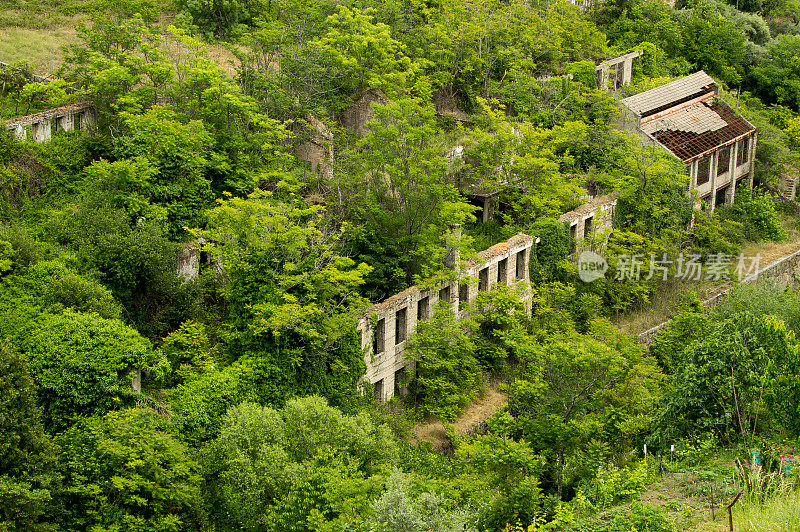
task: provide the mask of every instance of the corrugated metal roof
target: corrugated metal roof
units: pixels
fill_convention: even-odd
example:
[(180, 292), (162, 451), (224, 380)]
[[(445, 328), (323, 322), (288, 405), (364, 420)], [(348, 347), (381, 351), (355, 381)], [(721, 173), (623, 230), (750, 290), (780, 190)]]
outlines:
[(702, 70), (693, 74), (647, 91), (635, 95), (622, 100), (623, 104), (640, 116), (659, 108), (702, 91), (706, 87), (716, 84), (713, 79)]
[(715, 131), (728, 125), (726, 121), (717, 113), (710, 108), (704, 101), (672, 112), (662, 117), (650, 121), (642, 125), (641, 129), (645, 132), (652, 136), (658, 131), (667, 130), (691, 132), (698, 134), (710, 131)]
[[(654, 130), (651, 134), (658, 142), (684, 161), (688, 161), (716, 147), (723, 145), (755, 130), (749, 122), (718, 98), (714, 98), (702, 102), (696, 105), (706, 108), (701, 112), (706, 116), (703, 121), (705, 127), (701, 128), (698, 124), (686, 124), (687, 120), (678, 120), (673, 124), (681, 124), (681, 128), (669, 127), (669, 119), (676, 115), (685, 115), (682, 109), (669, 114), (662, 119), (654, 120), (643, 127), (647, 127), (651, 124), (661, 124), (665, 126)], [(706, 127), (718, 121), (723, 121), (723, 127)], [(713, 113), (717, 118), (712, 118), (706, 113)]]

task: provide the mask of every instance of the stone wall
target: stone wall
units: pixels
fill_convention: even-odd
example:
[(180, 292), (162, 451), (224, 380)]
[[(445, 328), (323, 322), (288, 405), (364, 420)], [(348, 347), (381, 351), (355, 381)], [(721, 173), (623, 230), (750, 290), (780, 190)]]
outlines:
[[(584, 240), (587, 236), (601, 234), (612, 231), (613, 216), (617, 203), (617, 196), (615, 192), (604, 196), (597, 197), (573, 210), (566, 213), (559, 217), (559, 222), (568, 223), (570, 227), (570, 235), (576, 247), (580, 247), (580, 242)], [(590, 234), (587, 235), (587, 228)]]
[[(795, 285), (800, 284), (800, 250), (778, 259), (759, 271), (749, 275), (742, 280), (743, 283), (752, 283), (768, 281), (783, 286)], [(669, 324), (672, 320), (667, 320), (638, 335), (638, 342), (642, 345), (647, 346), (651, 345), (657, 334)], [(726, 297), (732, 289), (733, 285), (728, 285), (720, 292), (702, 302), (702, 306), (707, 308), (715, 305)]]
[(36, 142), (42, 142), (50, 140), (53, 132), (79, 130), (83, 132), (90, 132), (96, 126), (96, 112), (93, 102), (81, 102), (34, 114), (11, 119), (5, 122), (5, 128), (14, 131), (15, 138), (24, 142), (28, 137), (28, 130), (30, 127), (32, 138)]
[(326, 179), (331, 179), (333, 175), (334, 158), (333, 147), (333, 135), (324, 124), (309, 114), (305, 124), (297, 129), (296, 134), (302, 138), (307, 139), (296, 148), (296, 154), (298, 159), (307, 163), (311, 172), (320, 175)]
[(353, 130), (362, 137), (367, 135), (370, 131), (367, 125), (368, 122), (376, 119), (375, 113), (371, 106), (372, 103), (383, 105), (389, 104), (390, 100), (383, 92), (378, 89), (369, 89), (363, 93), (361, 97), (350, 107), (342, 113), (342, 124)]
[(432, 316), (435, 305), (442, 300), (452, 305), (454, 312), (459, 313), (461, 304), (474, 302), (479, 291), (490, 290), (499, 285), (513, 286), (521, 283), (528, 295), (530, 251), (534, 242), (534, 237), (523, 234), (519, 234), (479, 253), (475, 259), (461, 262), (460, 278), (441, 282), (429, 288), (423, 289), (413, 286), (375, 305), (366, 312), (357, 325), (368, 370), (362, 379), (374, 386), (376, 400), (383, 402), (394, 396), (396, 390), (402, 394), (405, 390), (400, 384), (400, 379), (407, 380), (415, 375), (414, 363), (405, 358), (404, 353), (409, 338), (416, 329), (417, 323)]
[(199, 278), (200, 264), (199, 246), (196, 242), (184, 243), (179, 251), (176, 273), (181, 278), (182, 284)]

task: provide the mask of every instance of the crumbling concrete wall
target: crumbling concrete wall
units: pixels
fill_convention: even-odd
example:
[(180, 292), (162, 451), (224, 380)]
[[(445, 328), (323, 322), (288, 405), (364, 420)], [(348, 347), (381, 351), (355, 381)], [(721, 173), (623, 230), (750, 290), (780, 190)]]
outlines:
[(626, 85), (630, 84), (632, 76), (633, 60), (643, 54), (643, 50), (639, 50), (630, 53), (608, 59), (600, 63), (596, 67), (597, 88), (603, 90), (616, 90)]
[(300, 127), (297, 133), (299, 137), (307, 139), (296, 148), (296, 154), (299, 160), (309, 163), (311, 173), (317, 173), (327, 180), (333, 177), (334, 154), (333, 149), (333, 134), (323, 123), (309, 114), (306, 118), (307, 126)]
[(5, 122), (5, 128), (14, 131), (15, 138), (24, 142), (28, 137), (28, 128), (31, 129), (32, 139), (36, 142), (44, 142), (50, 140), (53, 132), (79, 130), (86, 133), (91, 131), (96, 126), (96, 111), (93, 102), (81, 102), (26, 116), (11, 119)]
[(617, 194), (614, 193), (595, 198), (589, 202), (581, 205), (575, 209), (564, 214), (559, 218), (559, 222), (568, 223), (570, 227), (570, 235), (576, 247), (580, 247), (581, 241), (585, 240), (587, 236), (607, 234), (612, 230), (613, 217), (617, 202)]
[(396, 389), (401, 395), (405, 391), (398, 381), (413, 378), (415, 371), (414, 363), (404, 356), (408, 340), (416, 329), (417, 323), (432, 316), (435, 305), (441, 301), (451, 304), (454, 312), (458, 313), (464, 303), (473, 303), (479, 291), (490, 290), (499, 285), (513, 286), (521, 283), (526, 289), (529, 285), (529, 268), (530, 252), (535, 238), (524, 234), (519, 234), (482, 252), (474, 259), (461, 262), (460, 278), (456, 280), (445, 281), (424, 290), (413, 286), (370, 308), (359, 321), (357, 327), (367, 367), (363, 380), (373, 385), (376, 401), (383, 402), (394, 396)]
[(179, 252), (177, 267), (177, 274), (181, 279), (183, 283), (189, 282), (198, 278), (200, 269), (199, 248), (198, 244), (193, 242), (183, 244)]
[(367, 125), (368, 122), (376, 119), (376, 115), (371, 105), (373, 103), (384, 105), (390, 103), (390, 99), (379, 89), (369, 89), (363, 93), (361, 97), (350, 107), (342, 113), (342, 124), (353, 130), (362, 137), (367, 135), (370, 131)]

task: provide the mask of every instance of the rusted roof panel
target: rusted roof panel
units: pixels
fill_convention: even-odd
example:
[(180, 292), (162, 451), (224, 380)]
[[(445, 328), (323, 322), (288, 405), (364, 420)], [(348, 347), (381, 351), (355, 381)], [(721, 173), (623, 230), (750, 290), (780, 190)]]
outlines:
[[(645, 125), (649, 134), (683, 161), (687, 161), (718, 146), (723, 145), (754, 130), (753, 126), (721, 100), (714, 98), (702, 102), (696, 105), (704, 109), (696, 114), (698, 123), (689, 123), (693, 119), (687, 118), (687, 114), (680, 110)], [(674, 115), (678, 116), (673, 120), (669, 119)], [(655, 124), (654, 128), (649, 126)]]

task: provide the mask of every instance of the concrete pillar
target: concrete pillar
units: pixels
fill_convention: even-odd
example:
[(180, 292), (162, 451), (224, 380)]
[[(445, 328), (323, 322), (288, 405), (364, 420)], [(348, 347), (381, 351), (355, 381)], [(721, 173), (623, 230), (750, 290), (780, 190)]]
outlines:
[(71, 112), (65, 115), (65, 116), (61, 118), (62, 122), (62, 130), (68, 132), (74, 130), (74, 120), (73, 113)]
[(461, 225), (456, 223), (448, 223), (448, 233), (446, 239), (446, 245), (445, 266), (450, 269), (456, 272), (460, 271), (460, 253), (461, 231)]
[(734, 142), (729, 152), (729, 157), (728, 172), (730, 177), (731, 183), (728, 190), (728, 196), (726, 199), (726, 203), (732, 205), (734, 201), (735, 196), (736, 180), (736, 160), (735, 156), (736, 146), (737, 142)]
[(754, 173), (756, 152), (758, 133), (756, 130), (750, 138), (750, 142), (749, 146), (750, 152), (750, 157), (749, 161), (750, 167), (748, 175), (748, 180), (750, 189), (752, 190), (754, 182)]
[(710, 206), (709, 212), (713, 212), (715, 208), (716, 203), (717, 167), (719, 154), (718, 150), (710, 154), (710, 166), (709, 171), (710, 175), (709, 177), (711, 185)]
[(22, 141), (27, 140), (27, 127), (22, 124), (17, 124), (14, 129), (14, 135), (17, 140)]
[(141, 368), (137, 368), (136, 373), (131, 382), (133, 388), (136, 393), (141, 394), (142, 371)]
[(43, 142), (50, 139), (50, 120), (42, 120), (33, 124), (32, 125), (32, 133), (33, 141), (38, 143)]
[(604, 63), (599, 66), (599, 72), (598, 89), (603, 90), (607, 90), (609, 81), (609, 68), (607, 64)]
[(629, 57), (625, 59), (623, 67), (623, 76), (622, 85), (628, 85), (631, 83), (632, 75), (632, 70), (633, 58)]
[(80, 115), (80, 128), (82, 132), (86, 133), (93, 129), (96, 124), (96, 119), (93, 110), (87, 108), (82, 111)]

